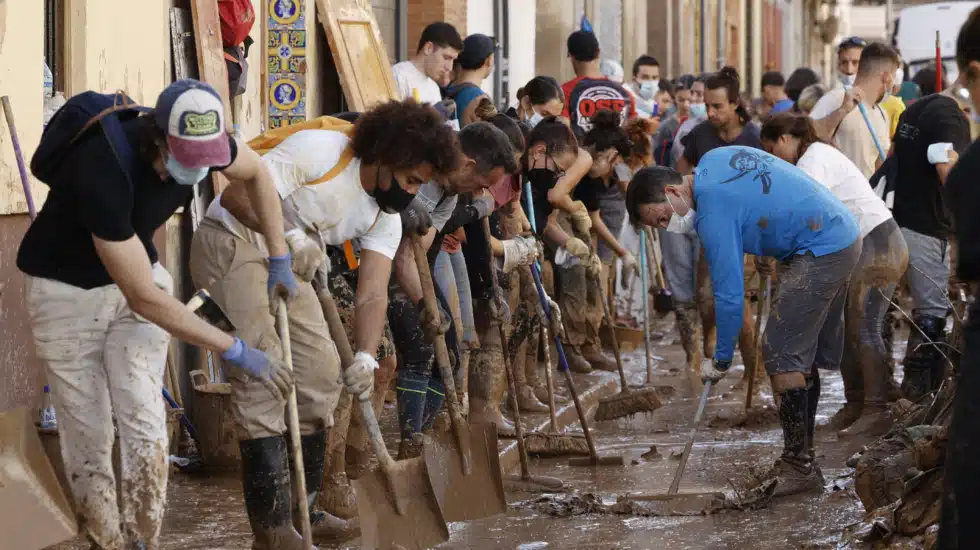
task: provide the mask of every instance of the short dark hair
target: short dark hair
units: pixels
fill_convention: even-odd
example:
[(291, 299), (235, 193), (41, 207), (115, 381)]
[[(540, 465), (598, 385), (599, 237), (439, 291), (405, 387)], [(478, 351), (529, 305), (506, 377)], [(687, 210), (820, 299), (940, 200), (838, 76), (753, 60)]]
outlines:
[[(980, 7), (972, 11), (958, 33), (956, 47), (956, 59), (959, 71), (972, 73), (974, 71), (968, 71), (968, 66), (971, 61), (980, 60)], [(978, 76), (974, 74), (968, 74), (971, 78)]]
[(532, 105), (541, 105), (547, 103), (553, 99), (557, 99), (564, 103), (564, 94), (557, 82), (552, 77), (544, 76), (536, 76), (517, 92), (518, 100), (526, 96)]
[(820, 79), (818, 75), (811, 69), (803, 67), (795, 70), (791, 73), (784, 86), (786, 94), (794, 103), (798, 100), (801, 93), (804, 89), (814, 84), (819, 83)]
[(675, 85), (670, 81), (665, 79), (659, 81), (658, 88), (658, 93), (665, 92), (669, 94), (673, 98), (675, 94), (676, 90)]
[(632, 68), (632, 72), (633, 76), (637, 75), (641, 66), (654, 66), (659, 67), (660, 65), (657, 59), (650, 55), (645, 54), (640, 56), (635, 60)]
[(583, 62), (593, 61), (599, 57), (600, 50), (598, 40), (593, 32), (583, 30), (579, 30), (570, 34), (567, 40), (567, 46), (568, 54), (572, 56), (576, 61)]
[(476, 161), (478, 171), (485, 174), (499, 166), (504, 168), (505, 172), (510, 174), (518, 172), (518, 166), (514, 156), (515, 152), (506, 133), (489, 122), (479, 121), (466, 125), (459, 133), (459, 139), (462, 151), (468, 157)]
[(514, 151), (515, 152), (523, 152), (526, 146), (526, 134), (530, 131), (525, 132), (526, 125), (522, 128), (521, 123), (502, 113), (498, 113), (485, 120), (502, 131), (507, 136)]
[(692, 88), (696, 78), (693, 74), (684, 74), (674, 80), (675, 92), (685, 90), (689, 90)]
[(378, 105), (358, 117), (351, 134), (350, 143), (355, 155), (365, 163), (382, 165), (394, 171), (410, 169), (428, 162), (433, 168), (434, 179), (447, 176), (459, 169), (460, 157), (460, 143), (454, 131), (446, 125), (441, 114), (433, 107), (408, 99), (401, 101), (392, 100)]
[(635, 173), (627, 189), (626, 196), (626, 208), (631, 223), (637, 227), (641, 225), (639, 210), (642, 205), (654, 203), (658, 204), (667, 201), (665, 189), (668, 185), (675, 185), (682, 182), (682, 177), (678, 172), (670, 168), (660, 166), (644, 167)]
[(945, 74), (942, 75), (941, 83), (942, 89), (936, 89), (936, 72), (935, 62), (933, 64), (918, 71), (911, 80), (919, 86), (922, 96), (934, 94), (943, 91), (948, 85), (948, 81)]
[(763, 74), (761, 78), (761, 83), (762, 87), (770, 86), (774, 86), (783, 87), (786, 81), (781, 73), (777, 71), (770, 71)]
[(886, 65), (892, 64), (897, 66), (901, 66), (900, 56), (895, 48), (880, 42), (874, 42), (867, 45), (862, 51), (858, 68), (858, 76), (865, 76), (887, 70)]
[(593, 147), (598, 153), (613, 148), (618, 152), (623, 159), (629, 158), (633, 145), (625, 130), (622, 126), (620, 114), (614, 111), (606, 109), (599, 109), (591, 118), (591, 129), (583, 135), (582, 146)]
[(432, 42), (434, 46), (441, 48), (448, 47), (458, 51), (463, 51), (463, 40), (455, 27), (447, 22), (439, 21), (430, 24), (423, 30), (418, 43), (417, 53), (422, 51), (426, 43)]

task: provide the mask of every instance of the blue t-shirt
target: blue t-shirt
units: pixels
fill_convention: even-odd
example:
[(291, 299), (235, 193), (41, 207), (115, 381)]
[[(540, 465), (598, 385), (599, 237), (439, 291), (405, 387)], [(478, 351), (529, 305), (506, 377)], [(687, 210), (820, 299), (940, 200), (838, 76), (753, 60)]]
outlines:
[(478, 97), (486, 94), (480, 87), (470, 84), (463, 85), (461, 84), (453, 84), (446, 88), (445, 97), (452, 97), (456, 105), (456, 113), (457, 119), (461, 119), (463, 114), (471, 102)]
[(859, 239), (859, 226), (847, 207), (826, 188), (793, 165), (763, 151), (744, 146), (729, 146), (715, 149), (702, 156), (694, 172), (693, 192), (696, 210), (696, 229), (705, 250), (714, 291), (717, 325), (716, 360), (731, 360), (741, 327), (744, 295), (743, 253), (773, 257), (782, 260), (809, 252), (818, 257), (845, 249)]
[(779, 101), (773, 106), (769, 112), (771, 114), (775, 114), (790, 111), (795, 104), (793, 100), (789, 99), (784, 99)]

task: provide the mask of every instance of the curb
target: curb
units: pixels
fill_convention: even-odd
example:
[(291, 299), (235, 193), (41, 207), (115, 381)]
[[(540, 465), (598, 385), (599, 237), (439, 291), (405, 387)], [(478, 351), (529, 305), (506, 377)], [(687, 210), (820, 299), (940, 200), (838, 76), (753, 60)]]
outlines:
[[(595, 433), (594, 412), (600, 399), (614, 395), (619, 389), (618, 374), (602, 371), (595, 371), (586, 375), (573, 375), (580, 400), (590, 423), (589, 428)], [(519, 456), (516, 439), (501, 439), (499, 445), (499, 460), (502, 473), (511, 473), (519, 468)], [(535, 432), (547, 432), (550, 427), (550, 418), (547, 413), (531, 414), (521, 413), (526, 433)], [(578, 417), (574, 403), (570, 400), (567, 404), (557, 405), (556, 416), (559, 430), (564, 431), (567, 427), (578, 423)], [(555, 385), (564, 384), (564, 376), (555, 372)]]

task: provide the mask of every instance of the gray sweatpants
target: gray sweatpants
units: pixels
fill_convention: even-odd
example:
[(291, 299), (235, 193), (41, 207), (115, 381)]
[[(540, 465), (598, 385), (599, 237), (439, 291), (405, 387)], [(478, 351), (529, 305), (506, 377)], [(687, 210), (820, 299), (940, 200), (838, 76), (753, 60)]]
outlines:
[(663, 255), (664, 272), (668, 287), (677, 303), (695, 303), (697, 284), (697, 271), (701, 247), (699, 237), (695, 234), (680, 234), (659, 230), (661, 250)]
[(828, 369), (838, 369), (843, 347), (844, 330), (843, 315), (848, 281), (861, 253), (861, 240), (859, 239), (848, 247), (837, 252), (817, 257), (810, 253), (795, 256), (788, 260), (788, 267), (781, 272), (779, 284), (771, 308), (771, 316), (762, 338), (766, 371), (771, 376), (795, 372), (809, 376), (813, 367)]
[(939, 318), (945, 318), (949, 308), (946, 291), (947, 284), (950, 274), (948, 242), (942, 239), (925, 235), (903, 227), (902, 232), (908, 247), (909, 259), (907, 278), (913, 300), (914, 313), (918, 315), (927, 315)]

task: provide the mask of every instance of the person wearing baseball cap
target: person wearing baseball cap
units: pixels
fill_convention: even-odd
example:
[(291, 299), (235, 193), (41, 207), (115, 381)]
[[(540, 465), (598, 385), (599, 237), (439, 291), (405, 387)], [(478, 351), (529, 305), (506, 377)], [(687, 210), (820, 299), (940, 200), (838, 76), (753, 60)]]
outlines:
[(492, 38), (482, 34), (471, 34), (463, 42), (463, 50), (456, 59), (457, 76), (451, 85), (446, 88), (445, 98), (455, 101), (455, 112), (459, 119), (461, 127), (480, 119), (474, 115), (475, 107), (479, 104), (481, 99), (485, 97), (489, 98), (488, 94), (481, 89), (482, 82), (492, 73), (494, 68), (496, 44)]
[[(98, 124), (84, 126), (71, 142), (57, 139), (58, 130), (92, 117), (78, 107), (93, 94), (79, 94), (53, 117), (32, 160), (32, 172), (50, 187), (47, 199), (19, 246), (17, 265), (25, 275), (27, 308), (38, 357), (45, 363), (47, 380), (58, 416), (63, 458), (82, 532), (98, 548), (158, 547), (165, 502), (168, 471), (166, 413), (160, 395), (170, 336), (221, 354), (233, 375), (261, 380), (272, 394), (287, 394), (292, 384), (291, 373), (279, 360), (202, 320), (173, 296), (173, 279), (159, 261), (152, 235), (193, 196), (193, 186), (216, 170), (247, 189), (269, 250), (269, 295), (290, 297), (299, 292), (284, 234), (280, 201), (273, 180), (255, 152), (225, 132), (224, 107), (219, 95), (205, 83), (181, 79), (165, 89), (152, 113), (136, 117), (137, 109), (125, 109), (102, 116)], [(121, 483), (117, 483), (112, 464), (115, 417), (122, 458)]]

